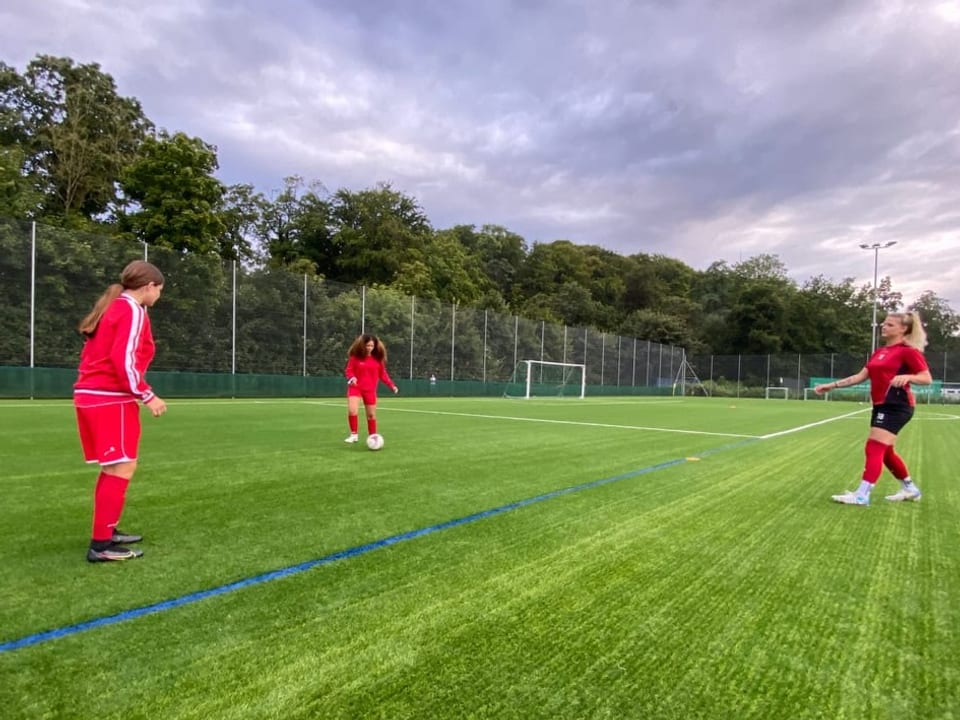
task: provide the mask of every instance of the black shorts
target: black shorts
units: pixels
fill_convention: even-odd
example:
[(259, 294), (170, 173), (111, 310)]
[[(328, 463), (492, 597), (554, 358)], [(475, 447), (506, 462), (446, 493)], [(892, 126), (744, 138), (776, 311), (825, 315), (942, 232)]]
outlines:
[(871, 418), (871, 426), (885, 430), (895, 435), (912, 419), (914, 412), (914, 407), (909, 405), (893, 404), (888, 404), (884, 403), (873, 407)]

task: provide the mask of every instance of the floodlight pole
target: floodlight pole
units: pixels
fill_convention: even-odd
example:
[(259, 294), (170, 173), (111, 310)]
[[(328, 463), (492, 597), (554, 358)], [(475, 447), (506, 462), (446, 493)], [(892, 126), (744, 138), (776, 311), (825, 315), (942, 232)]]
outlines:
[(877, 344), (877, 317), (878, 295), (878, 260), (879, 250), (891, 247), (898, 241), (888, 241), (883, 243), (871, 243), (873, 244), (862, 243), (858, 246), (862, 249), (872, 250), (874, 254), (873, 304), (872, 317), (871, 340), (871, 349), (870, 356), (874, 354)]

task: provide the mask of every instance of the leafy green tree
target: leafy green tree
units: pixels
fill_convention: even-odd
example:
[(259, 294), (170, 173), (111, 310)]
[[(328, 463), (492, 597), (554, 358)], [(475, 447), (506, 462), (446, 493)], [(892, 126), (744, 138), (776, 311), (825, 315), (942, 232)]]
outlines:
[(222, 250), (221, 243), (226, 235), (226, 225), (223, 213), (225, 187), (213, 174), (218, 167), (215, 148), (197, 138), (192, 138), (182, 133), (169, 134), (161, 132), (155, 137), (149, 137), (143, 143), (139, 157), (129, 166), (122, 176), (121, 185), (125, 198), (135, 205), (133, 211), (124, 211), (118, 218), (120, 229), (143, 243), (184, 252), (215, 254)]
[[(267, 250), (268, 264), (273, 267), (284, 267), (311, 255), (310, 262), (314, 264), (314, 273), (329, 276), (333, 261), (317, 263), (317, 259), (326, 256), (322, 249), (315, 248), (311, 251), (306, 248), (307, 241), (302, 232), (304, 227), (324, 226), (328, 213), (319, 195), (324, 192), (322, 185), (315, 182), (308, 185), (299, 175), (284, 177), (284, 187), (273, 199), (264, 203), (256, 229), (259, 244)], [(312, 208), (322, 209), (320, 219), (303, 220), (303, 216), (310, 212)]]
[(30, 179), (22, 174), (23, 156), (22, 150), (16, 146), (5, 147), (0, 144), (0, 216), (18, 218), (30, 218), (34, 217), (43, 197), (35, 189)]
[(787, 315), (789, 297), (785, 297), (782, 287), (770, 282), (758, 282), (748, 286), (742, 291), (730, 313), (729, 320), (730, 339), (736, 352), (747, 354), (758, 354), (779, 353), (784, 349), (788, 332)]
[(932, 291), (925, 291), (908, 309), (919, 313), (927, 333), (928, 343), (931, 350), (960, 351), (960, 314), (954, 312), (947, 302)]
[(629, 314), (622, 325), (621, 332), (629, 337), (633, 337), (653, 341), (661, 344), (678, 346), (696, 350), (698, 343), (694, 338), (690, 329), (683, 318), (650, 309), (638, 309)]
[(860, 353), (870, 346), (870, 322), (863, 319), (870, 317), (872, 301), (864, 297), (863, 292), (855, 287), (852, 278), (846, 278), (836, 284), (820, 275), (810, 279), (802, 286), (794, 299), (788, 314), (789, 325), (793, 342), (790, 349), (798, 352), (831, 353)]
[(153, 127), (136, 99), (119, 96), (114, 80), (95, 63), (78, 65), (68, 58), (40, 55), (30, 62), (22, 76), (7, 65), (0, 66), (0, 145), (19, 147), (23, 154), (21, 172), (30, 179), (43, 198), (36, 215), (61, 225), (97, 219), (107, 213), (117, 200), (116, 184), (125, 167), (137, 156), (141, 144)]
[(414, 199), (395, 190), (386, 182), (373, 188), (357, 192), (341, 189), (331, 197), (332, 248), (335, 259), (332, 276), (345, 283), (388, 285), (396, 281), (403, 266), (415, 260), (426, 261), (425, 253), (432, 231), (427, 217)]
[(218, 245), (218, 254), (221, 258), (255, 263), (261, 259), (262, 250), (257, 240), (257, 228), (262, 219), (266, 203), (264, 196), (254, 190), (253, 186), (248, 184), (239, 184), (226, 187), (224, 192), (221, 216), (224, 224), (224, 230)]
[(535, 243), (519, 271), (517, 277), (517, 288), (521, 298), (532, 298), (537, 295), (551, 296), (556, 288), (568, 282), (575, 282), (584, 287), (589, 287), (591, 278), (590, 270), (587, 264), (586, 249), (567, 240), (558, 240), (548, 243)]
[[(483, 268), (485, 275), (497, 290), (501, 298), (509, 304), (514, 299), (514, 287), (517, 276), (526, 258), (528, 250), (526, 242), (521, 236), (498, 225), (488, 224), (482, 226), (478, 232), (472, 225), (460, 225), (451, 229), (470, 253), (477, 258)], [(490, 302), (500, 305), (488, 289), (486, 294), (488, 306)]]
[[(432, 286), (425, 296), (465, 305), (478, 305), (486, 292), (493, 288), (493, 284), (485, 274), (480, 259), (469, 251), (452, 229), (432, 233), (427, 242), (424, 254), (425, 265), (429, 268)], [(403, 290), (407, 274), (406, 269), (402, 269), (397, 276), (396, 285)]]

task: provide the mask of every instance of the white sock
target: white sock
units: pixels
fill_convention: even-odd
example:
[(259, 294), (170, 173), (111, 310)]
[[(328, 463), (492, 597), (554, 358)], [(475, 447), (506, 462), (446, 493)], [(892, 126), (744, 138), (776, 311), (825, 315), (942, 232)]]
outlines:
[(917, 489), (911, 478), (909, 476), (900, 481), (902, 486), (904, 490), (910, 491), (914, 491)]
[(865, 480), (862, 480), (856, 494), (860, 496), (869, 497), (869, 496), (874, 486), (875, 485)]

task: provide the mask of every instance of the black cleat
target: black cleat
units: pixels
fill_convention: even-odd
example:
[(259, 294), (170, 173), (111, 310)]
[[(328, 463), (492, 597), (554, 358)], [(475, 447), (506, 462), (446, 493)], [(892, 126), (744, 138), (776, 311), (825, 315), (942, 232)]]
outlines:
[(87, 560), (92, 563), (99, 562), (119, 561), (139, 558), (143, 555), (142, 551), (129, 548), (119, 545), (115, 543), (111, 543), (108, 547), (98, 550), (92, 547), (88, 549), (87, 556)]
[(113, 543), (126, 544), (130, 544), (137, 543), (143, 540), (143, 536), (135, 534), (127, 533), (118, 529), (114, 529), (111, 539)]

